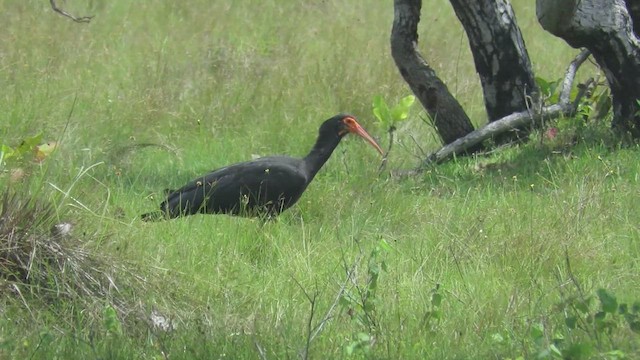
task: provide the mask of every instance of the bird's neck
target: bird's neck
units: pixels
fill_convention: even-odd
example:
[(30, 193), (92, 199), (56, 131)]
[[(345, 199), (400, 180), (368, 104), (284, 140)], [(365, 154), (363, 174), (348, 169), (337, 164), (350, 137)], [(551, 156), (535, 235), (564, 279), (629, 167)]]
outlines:
[(311, 181), (316, 174), (329, 158), (339, 143), (341, 138), (337, 136), (325, 137), (319, 137), (315, 144), (309, 153), (304, 159), (305, 165), (310, 176), (308, 181)]

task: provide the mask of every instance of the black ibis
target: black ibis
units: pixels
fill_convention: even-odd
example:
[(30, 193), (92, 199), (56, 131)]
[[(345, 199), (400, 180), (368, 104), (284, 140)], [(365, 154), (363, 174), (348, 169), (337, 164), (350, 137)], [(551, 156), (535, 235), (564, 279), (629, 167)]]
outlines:
[(381, 155), (383, 151), (373, 138), (361, 127), (353, 115), (339, 114), (323, 122), (319, 130), (319, 134), (315, 144), (307, 156), (301, 159), (284, 156), (272, 156), (235, 164), (215, 170), (190, 182), (177, 190), (168, 191), (165, 199), (160, 205), (160, 210), (142, 215), (142, 220), (151, 221), (172, 218), (200, 213), (219, 213), (251, 217), (260, 216), (273, 217), (295, 204), (319, 170), (329, 158), (343, 137), (350, 132), (356, 134), (367, 140)]

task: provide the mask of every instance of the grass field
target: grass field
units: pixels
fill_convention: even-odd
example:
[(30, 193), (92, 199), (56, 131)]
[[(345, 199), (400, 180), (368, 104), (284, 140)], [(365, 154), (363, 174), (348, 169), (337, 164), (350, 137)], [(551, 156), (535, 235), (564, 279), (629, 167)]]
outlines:
[[(57, 141), (56, 151), (37, 164), (30, 152), (0, 164), (1, 187), (53, 204), (53, 217), (20, 225), (29, 236), (44, 236), (52, 224), (68, 220), (74, 227), (71, 239), (100, 281), (112, 281), (106, 292), (75, 296), (50, 277), (38, 286), (13, 282), (5, 273), (0, 281), (0, 358), (241, 359), (245, 358), (500, 359), (570, 358), (631, 359), (640, 357), (640, 338), (637, 333), (640, 308), (640, 169), (637, 145), (616, 146), (604, 124), (576, 125), (578, 120), (562, 119), (558, 139), (543, 139), (478, 157), (455, 160), (408, 179), (378, 175), (379, 156), (356, 137), (344, 140), (296, 206), (272, 222), (222, 216), (196, 216), (160, 223), (142, 223), (137, 215), (156, 209), (163, 188), (172, 188), (212, 169), (258, 155), (285, 154), (304, 156), (315, 139), (320, 122), (340, 112), (354, 113), (385, 148), (388, 140), (371, 113), (372, 98), (380, 94), (391, 103), (410, 93), (391, 60), (388, 41), (393, 13), (392, 2), (290, 1), (68, 1), (63, 6), (72, 13), (96, 15), (90, 24), (78, 24), (51, 12), (48, 1), (0, 1), (0, 143), (15, 148), (24, 140), (42, 133), (42, 141)], [(478, 126), (486, 122), (480, 88), (465, 36), (446, 0), (424, 2), (420, 49)], [(513, 1), (537, 77), (558, 79), (577, 51), (542, 30), (536, 22), (534, 4)], [(425, 116), (417, 104), (399, 130), (388, 168), (412, 169), (423, 155), (438, 148), (434, 132), (420, 118)], [(171, 323), (167, 332), (153, 325), (152, 314)], [(597, 70), (586, 65), (579, 77), (595, 76)], [(70, 280), (71, 268), (54, 279)]]

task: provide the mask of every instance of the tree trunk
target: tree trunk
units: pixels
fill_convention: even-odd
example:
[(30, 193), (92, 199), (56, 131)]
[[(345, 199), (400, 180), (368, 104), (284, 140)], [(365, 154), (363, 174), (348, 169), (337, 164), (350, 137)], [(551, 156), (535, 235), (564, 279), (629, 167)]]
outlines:
[[(489, 122), (495, 121), (513, 113), (520, 112), (527, 110), (527, 97), (536, 97), (537, 89), (531, 64), (522, 36), (510, 4), (505, 0), (450, 0), (457, 16), (465, 29), (474, 59), (476, 69), (479, 75), (483, 90), (485, 105)], [(528, 135), (528, 128), (521, 127), (510, 133), (504, 133), (497, 141), (513, 140), (516, 136)]]
[[(570, 45), (577, 48), (584, 47), (591, 51), (595, 60), (604, 72), (611, 90), (614, 116), (612, 127), (623, 132), (628, 132), (635, 138), (640, 137), (640, 117), (637, 113), (640, 109), (636, 101), (640, 98), (640, 43), (633, 31), (631, 19), (624, 0), (537, 0), (537, 17), (543, 28), (553, 34), (563, 39)], [(633, 4), (637, 1), (627, 0)]]
[(448, 144), (473, 131), (473, 125), (461, 106), (448, 90), (445, 84), (438, 78), (433, 69), (429, 66), (416, 49), (418, 42), (417, 26), (420, 20), (422, 0), (394, 0), (394, 18), (390, 41), (392, 56), (402, 76), (433, 120), (436, 128), (444, 143)]
[(640, 33), (640, 0), (625, 0), (626, 5), (633, 24), (633, 30), (637, 37)]

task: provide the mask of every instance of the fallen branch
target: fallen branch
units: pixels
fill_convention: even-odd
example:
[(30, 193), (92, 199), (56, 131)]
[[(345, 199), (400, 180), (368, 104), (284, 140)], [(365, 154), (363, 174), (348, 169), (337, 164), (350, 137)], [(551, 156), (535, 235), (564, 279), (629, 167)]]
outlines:
[(485, 140), (516, 128), (528, 125), (534, 122), (542, 122), (562, 116), (571, 116), (575, 111), (579, 101), (570, 102), (570, 94), (577, 70), (590, 54), (589, 50), (583, 50), (570, 64), (565, 74), (561, 89), (558, 103), (543, 108), (538, 110), (518, 112), (504, 117), (488, 124), (446, 145), (436, 152), (428, 156), (424, 162), (425, 164), (436, 163), (440, 163), (458, 154), (462, 153)]
[(57, 6), (56, 0), (50, 0), (50, 3), (53, 10), (54, 11), (62, 15), (71, 19), (76, 22), (81, 23), (89, 23), (94, 16), (87, 16), (77, 17), (69, 13), (62, 9)]

